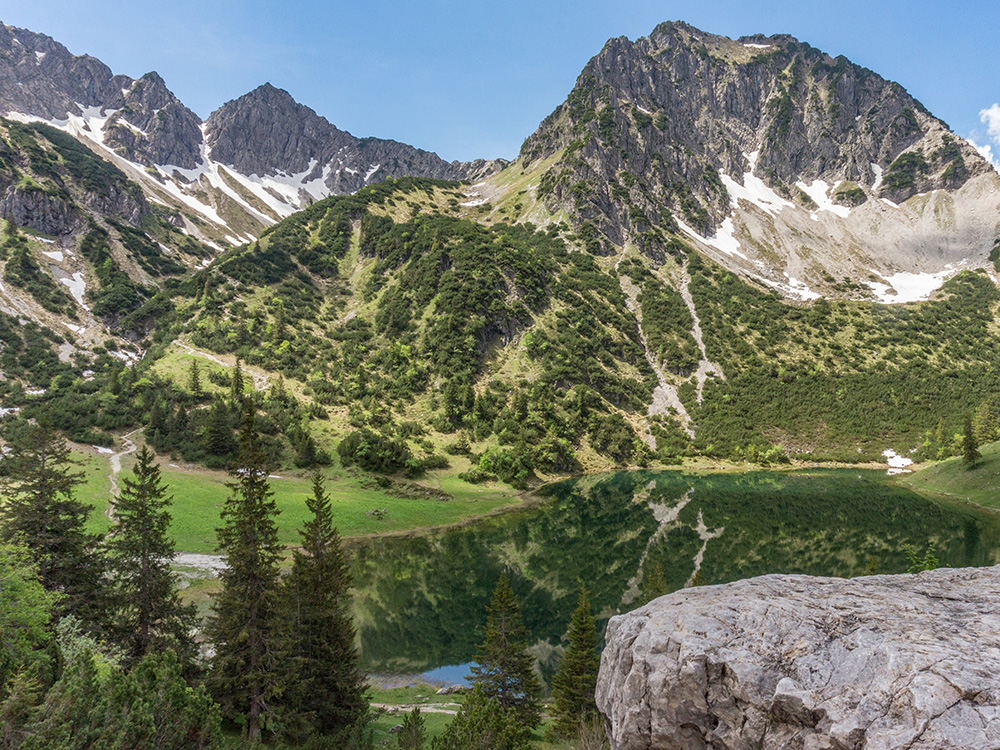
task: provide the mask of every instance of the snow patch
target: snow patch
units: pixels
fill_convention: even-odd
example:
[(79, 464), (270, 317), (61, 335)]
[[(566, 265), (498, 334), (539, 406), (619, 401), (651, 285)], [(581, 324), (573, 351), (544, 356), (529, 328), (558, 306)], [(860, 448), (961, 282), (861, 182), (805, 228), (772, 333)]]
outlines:
[(905, 467), (907, 467), (913, 464), (913, 460), (907, 457), (901, 456), (891, 449), (887, 449), (881, 454), (886, 458), (888, 467), (887, 474), (893, 475), (911, 472)]
[(0, 417), (4, 417), (12, 414), (16, 414), (21, 411), (20, 407), (0, 407)]
[(40, 63), (45, 57), (47, 53), (45, 52), (39, 51), (35, 51), (34, 53), (36, 57), (37, 62)]
[(840, 217), (845, 218), (851, 213), (848, 207), (835, 204), (829, 196), (832, 187), (822, 180), (815, 180), (809, 185), (801, 181), (795, 182), (796, 186), (804, 192), (817, 204), (818, 208), (810, 214), (815, 218), (818, 211), (828, 211)]
[(463, 207), (474, 207), (486, 204), (488, 200), (485, 198), (481, 198), (479, 199), (466, 202), (459, 204)]
[(72, 295), (80, 305), (89, 310), (84, 300), (84, 294), (86, 290), (86, 284), (83, 272), (75, 272), (72, 277), (60, 279), (60, 282), (67, 286)]
[(33, 235), (29, 235), (32, 240), (43, 243), (48, 244), (55, 244), (56, 240), (41, 237)]
[(772, 45), (768, 44), (748, 43), (744, 43), (743, 46), (745, 47), (757, 49), (767, 49), (772, 47)]
[(119, 350), (115, 350), (108, 353), (128, 364), (131, 364), (140, 360), (141, 356), (133, 352)]
[(881, 201), (891, 207), (895, 208), (899, 208), (899, 205), (889, 199), (885, 198), (881, 198)]
[[(888, 283), (868, 282), (881, 303), (903, 303), (921, 301), (925, 300), (951, 276), (955, 274), (954, 269), (946, 269), (937, 273), (923, 273), (899, 272), (889, 276), (884, 276), (873, 270)], [(895, 294), (891, 294), (891, 290), (895, 290)]]
[(636, 107), (639, 111), (648, 115), (652, 115), (654, 113), (649, 110), (639, 105), (635, 105)]
[(77, 333), (81, 333), (84, 329), (83, 327), (64, 321), (64, 325), (69, 329)]
[(794, 204), (782, 198), (759, 178), (752, 174), (759, 156), (759, 150), (750, 154), (744, 154), (750, 165), (750, 171), (743, 174), (743, 184), (741, 185), (728, 175), (720, 173), (720, 178), (729, 193), (732, 207), (738, 208), (740, 199), (745, 200), (774, 217), (783, 207), (790, 207)]
[(789, 280), (787, 284), (772, 280), (756, 274), (748, 274), (753, 278), (765, 285), (775, 289), (790, 297), (796, 297), (800, 300), (807, 301), (818, 299), (823, 296), (815, 292), (804, 282), (792, 277), (785, 273), (784, 275)]
[(54, 261), (61, 264), (64, 260), (64, 254), (60, 251), (42, 251), (42, 254)]
[(706, 244), (711, 246), (727, 254), (736, 256), (745, 260), (750, 260), (747, 256), (741, 252), (739, 242), (735, 237), (735, 229), (732, 217), (728, 217), (722, 224), (714, 237), (708, 238), (701, 235), (681, 221), (677, 219), (678, 224), (684, 232)]
[(114, 453), (113, 449), (101, 446), (93, 445), (91, 447), (98, 451), (100, 453), (109, 455)]
[(875, 175), (875, 181), (872, 186), (872, 191), (877, 191), (881, 185), (883, 180), (883, 170), (877, 163), (871, 162), (870, 166), (872, 170)]
[(371, 167), (365, 175), (364, 179), (366, 183), (379, 169), (380, 169), (381, 165), (378, 164)]

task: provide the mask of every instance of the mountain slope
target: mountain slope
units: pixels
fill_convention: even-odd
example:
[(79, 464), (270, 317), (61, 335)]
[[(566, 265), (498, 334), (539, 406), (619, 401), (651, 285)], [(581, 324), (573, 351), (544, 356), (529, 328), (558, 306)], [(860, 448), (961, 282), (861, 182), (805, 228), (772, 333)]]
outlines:
[[(890, 301), (923, 297), (960, 267), (984, 266), (999, 226), (1000, 178), (968, 143), (956, 136), (897, 85), (842, 58), (832, 58), (787, 36), (730, 39), (704, 33), (684, 24), (668, 22), (641, 40), (613, 39), (585, 68), (571, 94), (525, 143), (513, 169), (523, 175), (531, 195), (545, 210), (532, 220), (564, 213), (594, 252), (612, 253), (614, 245), (633, 244), (658, 262), (671, 251), (669, 237), (679, 231), (700, 250), (743, 275), (757, 278), (790, 297), (849, 296)], [(499, 205), (512, 202), (499, 175), (469, 195)], [(847, 277), (852, 288), (838, 288)]]
[(217, 244), (237, 244), (257, 236), (263, 228), (327, 195), (347, 193), (382, 179), (407, 175), (461, 179), (489, 174), (499, 166), (495, 162), (448, 163), (431, 153), (390, 140), (356, 137), (338, 129), (283, 91), (267, 84), (221, 107), (205, 122), (178, 100), (154, 71), (136, 80), (116, 74), (94, 57), (74, 55), (47, 36), (0, 24), (0, 112), (13, 119), (46, 122), (98, 147), (154, 200), (173, 207), (188, 233)]
[[(324, 198), (276, 223), (296, 200), (309, 204), (350, 160), (404, 153), (385, 141), (364, 147), (274, 87), (263, 87), (212, 114), (194, 168), (135, 161), (154, 147), (171, 148), (162, 135), (144, 141), (171, 100), (153, 75), (130, 84), (131, 109), (69, 115), (62, 125), (82, 140), (45, 125), (12, 123), (0, 129), (12, 161), (0, 188), (24, 203), (18, 222), (52, 233), (66, 252), (77, 252), (89, 311), (51, 291), (67, 284), (52, 268), (48, 283), (43, 236), (12, 236), (6, 247), (4, 299), (30, 302), (31, 318), (61, 335), (43, 341), (51, 360), (84, 314), (145, 349), (145, 358), (126, 374), (101, 345), (81, 346), (47, 392), (28, 394), (38, 382), (15, 357), (0, 392), (27, 415), (59, 419), (77, 436), (143, 426), (157, 451), (220, 467), (230, 461), (240, 393), (250, 390), (219, 362), (250, 367), (275, 464), (313, 466), (321, 456), (369, 471), (527, 484), (541, 476), (695, 456), (774, 462), (791, 456), (849, 461), (878, 459), (885, 448), (916, 455), (946, 454), (961, 417), (1000, 389), (1000, 294), (996, 281), (1000, 184), (982, 160), (895, 84), (785, 37), (728, 40), (669, 23), (641, 41), (613, 40), (589, 63), (569, 99), (527, 140), (518, 161), (474, 184), (409, 177), (368, 184), (351, 195)], [(177, 227), (203, 231), (214, 221), (256, 238), (208, 259), (179, 242)], [(890, 305), (875, 300), (929, 297), (930, 301)], [(162, 242), (166, 260), (146, 256)]]

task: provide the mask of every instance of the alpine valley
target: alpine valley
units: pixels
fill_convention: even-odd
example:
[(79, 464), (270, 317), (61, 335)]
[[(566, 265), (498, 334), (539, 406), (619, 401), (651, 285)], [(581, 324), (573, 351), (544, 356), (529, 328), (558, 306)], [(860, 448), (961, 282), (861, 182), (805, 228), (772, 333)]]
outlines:
[(0, 212), (4, 219), (2, 307), (4, 409), (51, 418), (73, 441), (112, 446), (115, 436), (142, 427), (154, 448), (211, 466), (225, 466), (234, 448), (234, 418), (215, 394), (231, 385), (229, 369), (239, 359), (257, 386), (284, 382), (272, 449), (276, 465), (334, 459), (385, 474), (463, 473), (465, 480), (530, 484), (539, 477), (704, 456), (767, 462), (787, 457), (867, 462), (891, 447), (902, 454), (950, 452), (960, 418), (999, 390), (997, 333), (1000, 174), (898, 85), (786, 36), (728, 39), (667, 22), (637, 42), (614, 38), (588, 63), (570, 94), (524, 143), (518, 159), (452, 163), (396, 141), (353, 137), (268, 84), (220, 107), (204, 123), (172, 95), (155, 72), (133, 81), (32, 31), (0, 26)]
[[(495, 579), (494, 604), (526, 599), (534, 654), (549, 677), (581, 583), (587, 586), (601, 621), (671, 589), (777, 572), (849, 576), (937, 565), (988, 565), (999, 560), (1000, 522), (994, 511), (945, 497), (956, 487), (976, 505), (996, 506), (1000, 442), (1000, 173), (897, 83), (787, 36), (724, 38), (672, 21), (637, 40), (614, 38), (586, 65), (569, 94), (524, 142), (517, 158), (453, 162), (397, 141), (350, 135), (269, 83), (219, 107), (204, 121), (177, 99), (155, 71), (133, 80), (40, 34), (0, 24), (0, 441), (16, 470), (18, 440), (54, 427), (82, 470), (51, 496), (72, 494), (98, 512), (74, 511), (79, 541), (116, 525), (120, 502), (137, 491), (122, 467), (162, 478), (174, 499), (166, 558), (193, 577), (183, 596), (206, 614), (208, 594), (219, 591), (207, 637), (217, 646), (210, 686), (232, 731), (305, 737), (323, 706), (269, 722), (261, 686), (248, 713), (229, 697), (241, 664), (240, 595), (235, 563), (265, 559), (268, 579), (256, 591), (316, 591), (300, 549), (337, 548), (324, 581), (348, 579), (334, 523), (351, 542), (360, 669), (416, 672), (475, 659), (484, 607)], [(277, 520), (272, 540), (257, 549), (237, 529), (241, 491)], [(345, 584), (321, 602), (294, 601), (313, 614), (325, 605), (343, 629), (343, 663), (354, 659)], [(904, 481), (884, 476), (884, 455), (896, 463), (941, 461)], [(294, 656), (279, 670), (293, 699), (308, 705)], [(972, 481), (955, 458), (971, 445), (988, 465)], [(369, 708), (354, 670), (351, 722)], [(27, 497), (28, 479), (4, 476), (4, 491)], [(583, 631), (590, 617), (586, 590), (578, 601)], [(164, 588), (180, 608), (168, 570)]]

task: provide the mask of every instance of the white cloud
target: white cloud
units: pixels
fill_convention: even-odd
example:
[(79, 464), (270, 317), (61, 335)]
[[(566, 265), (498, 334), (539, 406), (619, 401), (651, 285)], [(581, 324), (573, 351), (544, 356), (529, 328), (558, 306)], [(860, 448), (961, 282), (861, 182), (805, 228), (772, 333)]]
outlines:
[(980, 145), (971, 140), (969, 141), (984, 158), (1000, 173), (1000, 158), (996, 155), (994, 155), (991, 145)]
[(980, 120), (987, 125), (988, 134), (995, 144), (1000, 146), (1000, 104), (995, 103), (990, 107), (980, 112)]
[(981, 144), (977, 142), (981, 135), (978, 131), (969, 138), (970, 144), (974, 146), (978, 151), (1000, 173), (1000, 103), (995, 103), (990, 107), (980, 111), (980, 119), (987, 128), (986, 139), (992, 143)]
[[(980, 121), (986, 126), (986, 136), (992, 143), (981, 145), (973, 141), (969, 141), (983, 157), (991, 164), (996, 171), (1000, 172), (1000, 104), (994, 102), (992, 106), (980, 111), (979, 116)], [(993, 149), (994, 145), (997, 149), (996, 153)]]

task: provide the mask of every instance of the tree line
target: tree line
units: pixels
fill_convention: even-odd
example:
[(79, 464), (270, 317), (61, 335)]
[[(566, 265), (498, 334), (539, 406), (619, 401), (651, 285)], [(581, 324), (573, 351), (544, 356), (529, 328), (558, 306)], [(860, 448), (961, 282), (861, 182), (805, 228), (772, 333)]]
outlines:
[[(238, 452), (217, 534), (225, 565), (202, 640), (193, 606), (182, 603), (171, 568), (176, 552), (168, 534), (171, 500), (152, 451), (141, 446), (131, 476), (122, 477), (120, 493), (111, 506), (113, 526), (105, 539), (87, 531), (88, 506), (74, 497), (83, 475), (74, 469), (65, 441), (47, 424), (24, 421), (13, 431), (0, 465), (3, 485), (0, 519), (0, 747), (4, 750), (111, 748), (216, 748), (246, 742), (317, 748), (373, 748), (373, 713), (359, 661), (349, 600), (350, 573), (321, 473), (315, 473), (300, 547), (292, 551), (290, 565), (277, 535), (277, 509), (268, 480), (268, 457), (259, 432), (254, 400), (245, 398), (240, 426)], [(541, 719), (540, 688), (517, 603), (505, 574), (501, 576), (490, 604), (484, 642), (471, 678), (475, 686), (456, 719), (432, 745), (434, 749), (527, 747)], [(584, 590), (566, 638), (569, 644), (553, 687), (553, 734), (571, 738), (596, 717), (597, 633)], [(424, 747), (422, 723), (418, 713), (409, 716), (397, 739), (400, 747)]]

